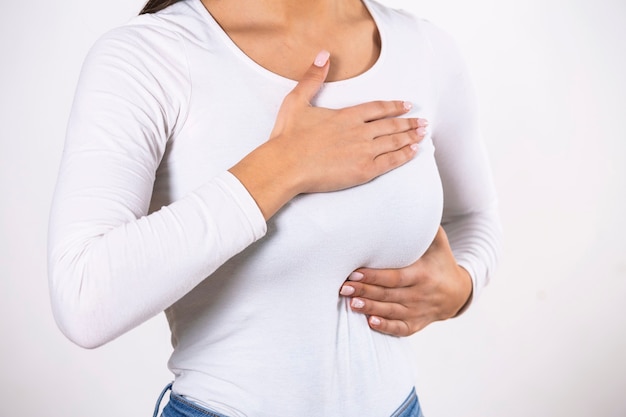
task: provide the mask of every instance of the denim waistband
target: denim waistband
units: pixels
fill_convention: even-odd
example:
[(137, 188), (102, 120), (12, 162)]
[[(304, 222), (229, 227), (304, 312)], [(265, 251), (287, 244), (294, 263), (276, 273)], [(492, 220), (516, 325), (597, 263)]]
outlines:
[(408, 396), (403, 403), (390, 417), (423, 417), (416, 392), (415, 388), (413, 388)]
[[(228, 417), (213, 411), (205, 408), (186, 399), (182, 396), (171, 391), (169, 401), (163, 410), (162, 417)], [(172, 388), (172, 383), (169, 383), (161, 393), (155, 407), (153, 417), (157, 417), (160, 405), (161, 402), (166, 392)]]
[[(162, 417), (228, 417), (213, 411), (209, 410), (194, 403), (177, 394), (172, 392), (170, 395), (170, 399), (163, 411)], [(390, 417), (423, 417), (415, 389), (414, 387), (406, 399)], [(172, 385), (170, 382), (162, 391), (157, 401), (154, 412), (153, 417), (158, 417), (158, 413), (161, 402), (167, 391), (171, 389)]]

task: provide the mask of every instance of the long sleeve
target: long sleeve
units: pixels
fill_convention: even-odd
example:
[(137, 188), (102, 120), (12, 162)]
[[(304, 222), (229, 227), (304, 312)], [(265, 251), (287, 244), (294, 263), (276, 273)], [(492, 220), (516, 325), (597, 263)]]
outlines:
[(443, 186), (444, 196), (443, 226), (447, 234), (457, 262), (469, 272), (473, 282), (473, 296), (477, 296), (490, 279), (496, 264), (501, 244), (501, 229), (497, 206), (497, 200), (491, 172), (478, 121), (478, 111), (474, 89), (466, 65), (454, 42), (445, 34), (431, 25), (432, 33), (431, 41), (435, 56), (435, 68), (440, 78), (438, 106), (433, 126), (433, 139), (436, 149), (435, 155)]
[(162, 311), (186, 294), (227, 260), (264, 235), (267, 226), (253, 199), (237, 179), (226, 170), (181, 199), (148, 215), (156, 172), (171, 138), (183, 124), (190, 90), (184, 47), (175, 35), (159, 33), (157, 43), (135, 35), (131, 25), (106, 34), (92, 49), (83, 66), (68, 127), (65, 147), (51, 211), (49, 230), (49, 282), (53, 312), (60, 328), (69, 339), (84, 347), (96, 347), (109, 341)]

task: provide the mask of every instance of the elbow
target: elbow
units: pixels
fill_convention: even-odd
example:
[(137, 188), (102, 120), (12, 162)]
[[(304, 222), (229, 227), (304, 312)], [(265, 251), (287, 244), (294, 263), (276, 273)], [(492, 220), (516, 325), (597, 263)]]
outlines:
[(109, 340), (95, 334), (88, 328), (90, 327), (80, 323), (76, 323), (76, 320), (72, 323), (62, 322), (57, 319), (57, 324), (62, 333), (74, 344), (84, 349), (95, 349), (109, 342)]
[(64, 268), (52, 268), (49, 272), (49, 287), (52, 312), (56, 323), (61, 332), (73, 343), (85, 349), (94, 349), (107, 343), (115, 338), (113, 329), (110, 322), (110, 316), (107, 312), (106, 305), (102, 292), (95, 289), (87, 290), (85, 284), (86, 278), (74, 269), (74, 273)]
[(100, 246), (102, 234), (84, 236), (80, 233), (58, 232), (50, 232), (48, 251), (48, 280), (50, 301), (53, 316), (58, 328), (66, 338), (76, 345), (85, 349), (95, 349), (111, 341), (121, 334), (122, 322), (119, 314), (114, 314), (121, 304), (115, 302), (113, 285), (107, 259), (102, 253), (106, 253), (106, 247)]
[(79, 332), (69, 331), (63, 327), (59, 326), (62, 332), (66, 337), (70, 341), (81, 348), (90, 350), (95, 349), (107, 343), (107, 341), (93, 337), (84, 332)]
[(52, 302), (53, 315), (57, 325), (63, 335), (73, 343), (78, 346), (85, 349), (95, 349), (109, 342), (113, 338), (108, 336), (108, 332), (101, 320), (95, 319), (94, 307), (78, 306), (72, 303), (64, 302), (53, 297)]

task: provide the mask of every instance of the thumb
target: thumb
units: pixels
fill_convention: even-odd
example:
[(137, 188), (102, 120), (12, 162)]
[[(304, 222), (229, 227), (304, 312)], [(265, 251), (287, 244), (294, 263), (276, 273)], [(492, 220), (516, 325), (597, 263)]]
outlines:
[(327, 50), (322, 50), (317, 55), (313, 63), (306, 72), (292, 91), (292, 94), (297, 96), (309, 103), (319, 91), (325, 80), (329, 70), (329, 60), (330, 54)]

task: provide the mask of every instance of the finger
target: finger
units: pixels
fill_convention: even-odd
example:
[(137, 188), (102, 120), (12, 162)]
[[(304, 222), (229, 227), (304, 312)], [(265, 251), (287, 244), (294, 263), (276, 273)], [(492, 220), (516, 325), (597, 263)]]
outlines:
[(409, 309), (401, 305), (394, 303), (385, 303), (355, 298), (351, 300), (350, 306), (353, 311), (367, 315), (370, 326), (376, 330), (386, 333), (398, 336), (407, 336), (417, 331), (422, 329), (435, 320), (430, 309), (426, 309), (418, 316), (409, 316)]
[(329, 69), (329, 62), (330, 52), (323, 50), (318, 53), (313, 63), (302, 77), (296, 86), (289, 95), (298, 97), (304, 100), (308, 103), (312, 100), (319, 91), (323, 84), (327, 76)]
[(418, 129), (405, 132), (382, 136), (375, 139), (372, 143), (372, 148), (376, 158), (385, 154), (399, 150), (407, 146), (418, 145), (425, 136), (425, 132), (424, 128), (418, 128)]
[(348, 281), (356, 282), (373, 285), (390, 288), (396, 288), (410, 286), (411, 283), (403, 272), (404, 268), (394, 269), (379, 269), (361, 268), (349, 274)]
[(399, 303), (405, 305), (410, 300), (405, 296), (407, 289), (405, 288), (391, 288), (355, 282), (345, 282), (341, 288), (340, 295), (353, 298), (356, 297), (362, 298), (374, 301)]
[(364, 103), (344, 109), (344, 111), (355, 114), (353, 115), (365, 122), (370, 122), (381, 119), (400, 116), (410, 111), (412, 107), (411, 103), (407, 101), (401, 101), (397, 100), (393, 101), (375, 101)]
[(350, 301), (350, 306), (353, 311), (367, 315), (380, 317), (389, 320), (399, 320), (407, 318), (409, 314), (408, 308), (401, 304), (389, 302), (382, 302), (370, 300), (362, 298), (352, 298)]
[(422, 329), (427, 325), (421, 323), (412, 325), (402, 320), (388, 320), (375, 316), (370, 316), (368, 319), (368, 324), (372, 329), (384, 334), (399, 337), (404, 337), (409, 336)]
[(407, 132), (411, 131), (416, 132), (419, 127), (419, 119), (415, 118), (391, 118), (389, 119), (382, 119), (367, 123), (363, 125), (364, 129), (364, 135), (370, 138), (375, 139), (379, 137), (390, 135), (396, 133)]

